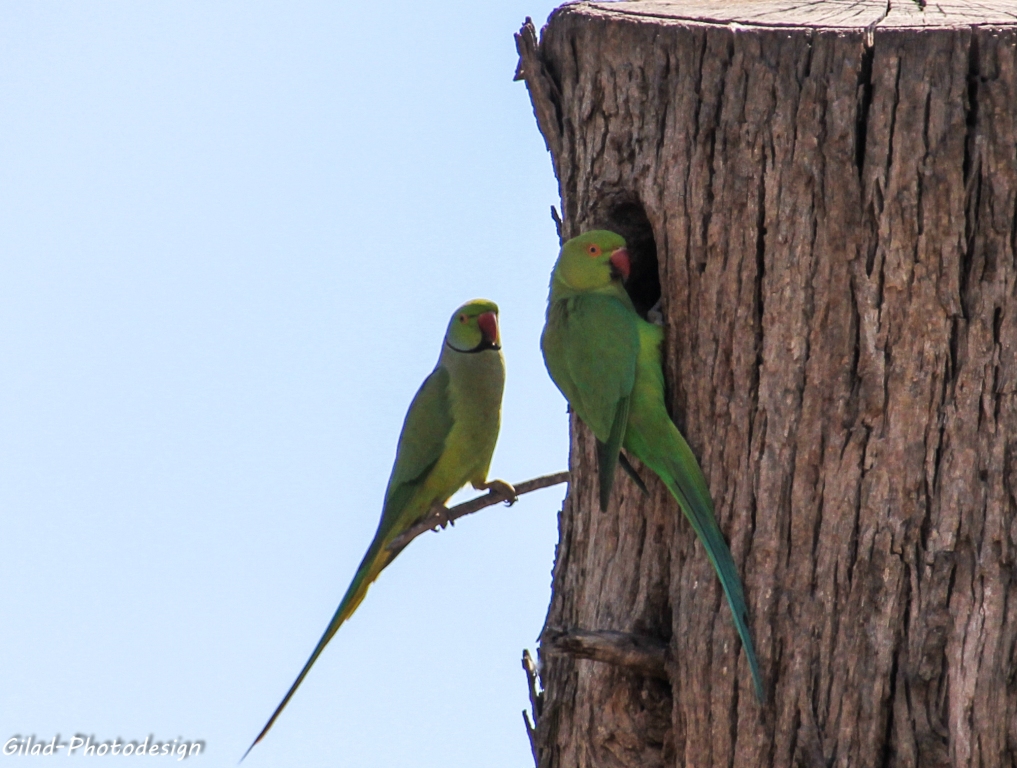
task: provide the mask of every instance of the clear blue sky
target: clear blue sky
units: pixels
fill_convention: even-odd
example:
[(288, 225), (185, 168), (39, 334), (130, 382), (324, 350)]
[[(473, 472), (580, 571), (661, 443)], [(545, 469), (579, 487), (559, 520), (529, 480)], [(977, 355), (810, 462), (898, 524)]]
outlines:
[[(0, 740), (21, 735), (206, 741), (201, 766), (234, 766), (289, 686), (326, 625), (374, 532), (404, 410), (437, 358), (446, 321), (458, 303), (480, 295), (499, 301), (508, 371), (502, 431), (491, 474), (515, 482), (567, 467), (566, 406), (543, 369), (537, 344), (557, 242), (548, 209), (558, 201), (551, 166), (523, 85), (511, 81), (516, 59), (512, 35), (528, 14), (540, 25), (554, 5), (543, 0), (456, 3), (52, 2), (6, 2), (0, 30), (0, 565)], [(520, 712), (528, 702), (519, 653), (533, 646), (546, 612), (562, 485), (465, 519), (453, 529), (419, 538), (382, 575), (355, 616), (337, 635), (268, 736), (244, 766), (527, 766), (531, 763)]]

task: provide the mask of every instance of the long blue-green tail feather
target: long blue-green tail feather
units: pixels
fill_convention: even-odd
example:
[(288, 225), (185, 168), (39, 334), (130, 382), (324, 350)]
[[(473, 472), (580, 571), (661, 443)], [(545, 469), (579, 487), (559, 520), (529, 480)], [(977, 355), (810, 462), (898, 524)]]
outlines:
[(666, 437), (658, 432), (658, 437), (665, 437), (666, 449), (659, 454), (655, 451), (648, 451), (649, 446), (644, 441), (637, 453), (643, 462), (656, 472), (676, 499), (704, 547), (720, 581), (730, 608), (735, 626), (747, 656), (757, 698), (764, 703), (765, 694), (749, 627), (743, 588), (729, 548), (716, 521), (712, 502), (707, 485), (693, 453), (676, 427), (667, 419)]
[(370, 585), (378, 575), (395, 557), (399, 553), (387, 549), (388, 539), (380, 535), (375, 538), (363, 559), (353, 579), (329, 624), (306, 663), (294, 682), (261, 731), (241, 758), (241, 762), (267, 733), (338, 629), (353, 613), (362, 601)]

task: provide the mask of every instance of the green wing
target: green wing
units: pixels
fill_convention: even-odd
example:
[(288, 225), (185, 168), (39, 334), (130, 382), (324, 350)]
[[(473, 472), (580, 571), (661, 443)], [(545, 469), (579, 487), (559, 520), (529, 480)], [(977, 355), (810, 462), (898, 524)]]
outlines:
[(398, 443), (395, 461), (386, 491), (383, 512), (377, 535), (386, 536), (395, 526), (407, 526), (414, 521), (401, 521), (402, 514), (416, 489), (426, 478), (442, 454), (453, 423), (449, 392), (450, 377), (447, 369), (439, 365), (424, 381), (415, 396), (406, 415)]
[(638, 317), (631, 308), (615, 296), (588, 292), (552, 302), (541, 343), (546, 365), (552, 378), (581, 419), (589, 426), (598, 440), (598, 463), (601, 508), (606, 509), (620, 449), (626, 430), (631, 393), (634, 385), (639, 348)]
[(613, 481), (621, 450), (622, 441), (626, 432), (631, 400), (631, 395), (619, 399), (607, 442), (597, 441), (598, 472), (599, 486), (599, 502), (601, 510), (605, 512), (608, 507)]

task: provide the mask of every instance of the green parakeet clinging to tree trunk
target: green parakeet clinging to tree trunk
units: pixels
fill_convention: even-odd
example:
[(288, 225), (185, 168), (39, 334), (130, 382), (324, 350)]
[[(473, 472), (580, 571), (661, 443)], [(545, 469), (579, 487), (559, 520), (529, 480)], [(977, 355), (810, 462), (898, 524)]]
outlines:
[(565, 243), (554, 267), (545, 327), (540, 341), (548, 372), (575, 412), (593, 432), (597, 440), (600, 509), (606, 510), (620, 453), (623, 447), (656, 473), (675, 498), (703, 544), (721, 582), (747, 656), (757, 696), (762, 701), (764, 693), (749, 627), (742, 586), (728, 547), (716, 522), (713, 504), (706, 481), (692, 451), (671, 420), (665, 406), (661, 357), (662, 329), (640, 318), (622, 284), (629, 272), (630, 262), (624, 239), (613, 232), (595, 229)]
[(358, 608), (369, 586), (384, 568), (395, 559), (401, 548), (390, 546), (394, 540), (469, 482), (479, 490), (495, 489), (511, 501), (516, 497), (512, 486), (501, 480), (486, 481), (498, 434), (505, 372), (498, 325), (498, 307), (494, 302), (477, 299), (458, 307), (449, 323), (437, 365), (418, 390), (407, 413), (398, 442), (395, 462), (387, 487), (380, 523), (374, 538), (329, 625), (299, 675), (245, 755), (264, 737), (339, 627)]

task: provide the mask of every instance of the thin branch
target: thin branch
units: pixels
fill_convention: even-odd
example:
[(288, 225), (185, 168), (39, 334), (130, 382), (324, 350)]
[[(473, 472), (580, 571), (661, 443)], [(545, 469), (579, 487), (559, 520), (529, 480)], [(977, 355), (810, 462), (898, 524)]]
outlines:
[(555, 224), (560, 246), (564, 244), (563, 231), (563, 222), (555, 206), (551, 204), (551, 216)]
[(522, 666), (527, 675), (529, 695), (533, 714), (533, 719), (534, 723), (538, 722), (542, 714), (542, 694), (537, 690), (538, 676), (538, 672), (537, 667), (529, 651), (524, 649), (522, 657)]
[(560, 177), (558, 170), (558, 160), (561, 156), (562, 131), (560, 113), (562, 98), (560, 87), (551, 75), (542, 60), (536, 30), (531, 19), (527, 18), (515, 38), (519, 61), (513, 79), (525, 81), (540, 131), (551, 154), (555, 169), (556, 177)]
[[(427, 516), (397, 537), (388, 545), (388, 549), (399, 551), (415, 538), (425, 532), (455, 521), (462, 517), (503, 501), (507, 502), (511, 505), (515, 501), (506, 499), (500, 492), (493, 490), (485, 494), (447, 509), (443, 507), (434, 508)], [(531, 492), (569, 481), (569, 471), (564, 471), (531, 479), (514, 486), (516, 497)]]
[(531, 752), (534, 760), (535, 768), (539, 768), (539, 755), (537, 750), (535, 726), (531, 723), (528, 712), (524, 709), (522, 711), (522, 715), (527, 732), (528, 737), (531, 748)]
[(535, 765), (535, 768), (539, 768), (539, 753), (537, 743), (536, 726), (541, 716), (543, 697), (537, 690), (537, 668), (528, 650), (524, 649), (522, 657), (522, 666), (527, 676), (529, 694), (533, 716), (532, 723), (525, 708), (522, 713)]
[(668, 646), (658, 638), (611, 630), (568, 630), (549, 628), (544, 631), (541, 640), (541, 651), (550, 655), (565, 655), (607, 663), (623, 667), (648, 677), (667, 679)]

